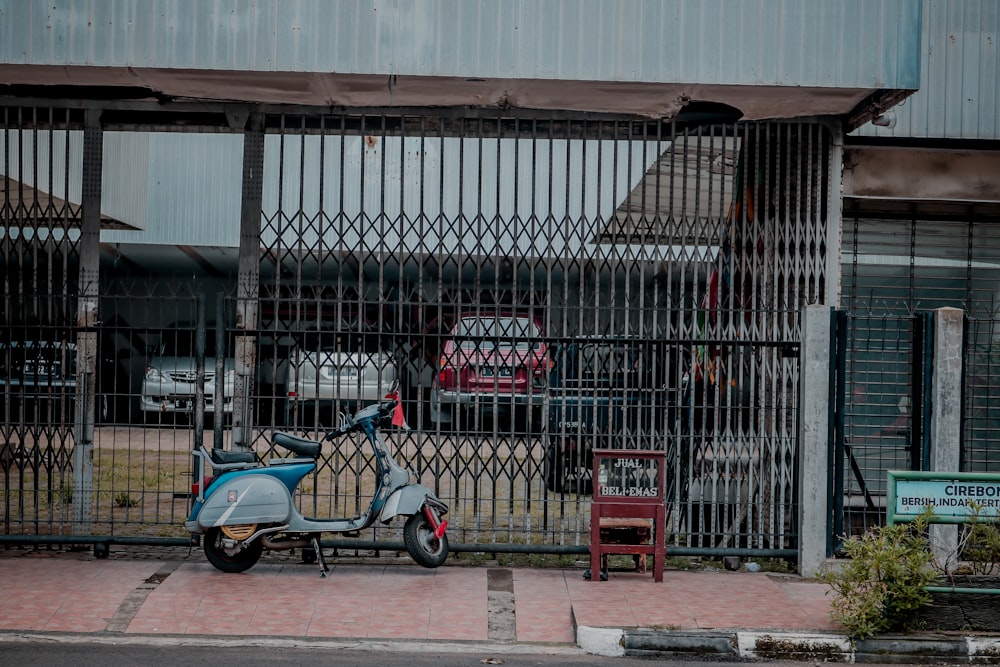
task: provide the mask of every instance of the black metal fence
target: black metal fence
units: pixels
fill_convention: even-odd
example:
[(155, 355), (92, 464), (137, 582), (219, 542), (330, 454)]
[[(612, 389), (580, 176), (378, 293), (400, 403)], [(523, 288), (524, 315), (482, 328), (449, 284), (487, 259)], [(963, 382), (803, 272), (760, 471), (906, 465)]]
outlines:
[(932, 215), (913, 214), (902, 218), (866, 214), (859, 202), (845, 206), (843, 295), (845, 356), (842, 374), (841, 447), (836, 465), (841, 478), (834, 484), (835, 535), (856, 534), (885, 522), (885, 478), (888, 470), (926, 470), (931, 444), (923, 424), (929, 411), (926, 383), (931, 373), (928, 312), (941, 307), (957, 307), (966, 312), (965, 333), (963, 419), (960, 470), (967, 472), (993, 472), (1000, 469), (1000, 447), (997, 442), (995, 395), (995, 330), (998, 314), (995, 286), (1000, 243), (991, 221), (967, 206), (942, 207)]
[[(124, 537), (184, 537), (182, 524), (190, 504), (191, 450), (198, 443), (253, 450), (263, 460), (280, 453), (269, 442), (276, 428), (320, 438), (339, 413), (373, 401), (398, 381), (411, 429), (391, 433), (394, 454), (451, 506), (451, 540), (491, 551), (521, 545), (544, 551), (586, 545), (590, 498), (584, 469), (572, 485), (552, 481), (557, 460), (585, 468), (593, 446), (663, 450), (668, 454), (668, 545), (677, 553), (793, 556), (797, 545), (796, 490), (799, 309), (825, 295), (830, 136), (821, 125), (805, 123), (736, 123), (684, 128), (647, 120), (436, 115), (261, 115), (244, 133), (241, 237), (227, 249), (228, 270), (202, 252), (195, 275), (153, 270), (119, 247), (99, 245), (74, 199), (80, 172), (101, 172), (101, 152), (73, 149), (102, 129), (70, 113), (4, 111), (3, 237), (0, 243), (7, 295), (0, 324), (5, 377), (2, 475), (5, 535), (110, 535)], [(364, 511), (374, 490), (373, 460), (358, 442), (341, 440), (324, 447), (320, 468), (297, 500), (310, 515), (352, 516)], [(605, 364), (606, 383), (585, 384), (583, 365), (569, 370), (568, 349), (597, 342), (607, 349), (642, 349), (629, 365)], [(569, 399), (552, 384), (556, 373), (589, 387)], [(569, 402), (597, 408), (598, 417), (566, 418)], [(393, 541), (395, 527), (378, 527), (373, 539)], [(52, 341), (48, 358), (22, 351)]]
[(921, 411), (913, 407), (914, 402), (920, 403), (924, 400), (921, 343), (925, 338), (928, 320), (927, 316), (862, 315), (843, 312), (839, 318), (842, 352), (838, 373), (839, 411), (833, 475), (834, 536), (837, 540), (844, 535), (858, 534), (885, 522), (886, 472), (890, 470), (922, 470), (927, 458), (924, 448)]

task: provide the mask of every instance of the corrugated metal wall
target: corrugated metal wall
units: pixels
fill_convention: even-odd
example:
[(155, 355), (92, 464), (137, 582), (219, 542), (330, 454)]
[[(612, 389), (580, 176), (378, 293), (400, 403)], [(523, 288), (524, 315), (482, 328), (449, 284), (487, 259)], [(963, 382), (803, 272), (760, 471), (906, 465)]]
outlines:
[[(151, 142), (156, 135), (148, 133), (107, 132), (104, 136), (105, 161), (102, 170), (102, 213), (124, 221), (138, 229), (141, 238), (150, 225), (148, 204), (150, 179)], [(192, 160), (185, 160), (182, 172), (190, 174), (194, 165)], [(128, 237), (116, 237), (115, 242), (136, 237), (134, 233)], [(178, 169), (179, 163), (170, 160), (171, 168)], [(82, 136), (82, 132), (71, 132), (72, 135)], [(173, 217), (178, 225), (181, 221)]]
[(660, 0), (653, 2), (572, 2), (432, 0), (344, 0), (333, 3), (320, 0), (259, 0), (251, 5), (224, 0), (156, 2), (128, 0), (81, 3), (68, 0), (3, 0), (0, 4), (0, 63), (271, 71), (297, 71), (502, 78), (592, 80), (875, 88), (914, 88), (917, 82), (919, 0), (844, 0), (840, 2), (761, 0), (744, 1)]
[(102, 241), (110, 242), (233, 247), (239, 246), (240, 209), (243, 136), (225, 134), (145, 133), (110, 132), (105, 135), (104, 142), (107, 159), (104, 165), (104, 182), (109, 191), (105, 194), (103, 207), (106, 213), (144, 229), (136, 231), (102, 232)]
[[(599, 234), (598, 221), (609, 219), (655, 161), (655, 151), (638, 141), (630, 148), (596, 140), (552, 140), (540, 154), (534, 141), (522, 139), (486, 139), (469, 146), (454, 138), (353, 137), (330, 139), (321, 147), (317, 136), (286, 140), (305, 144), (276, 149), (277, 138), (269, 137), (264, 173), (275, 173), (294, 165), (278, 163), (301, 156), (303, 173), (322, 173), (325, 190), (346, 192), (345, 210), (356, 216), (376, 212), (413, 219), (422, 214), (459, 216), (461, 206), (480, 205), (485, 216), (529, 216), (534, 206), (548, 207), (554, 215), (589, 221), (583, 237), (593, 239)], [(105, 136), (105, 213), (139, 227), (143, 231), (103, 231), (103, 242), (235, 247), (239, 244), (239, 202), (241, 190), (242, 136), (221, 134), (135, 133), (108, 132)], [(265, 184), (264, 199), (269, 210), (292, 200), (312, 217), (319, 211), (319, 190), (308, 188), (303, 192), (297, 169), (293, 178)], [(472, 246), (485, 242), (481, 237), (428, 237), (413, 230), (391, 229), (392, 238), (370, 238), (370, 242), (404, 247), (409, 252), (443, 243), (445, 247)], [(520, 253), (559, 255), (563, 249), (546, 240), (526, 236), (510, 240)], [(425, 181), (419, 189), (404, 183), (400, 174), (425, 173)], [(515, 196), (514, 185), (534, 182), (530, 196)], [(553, 184), (542, 178), (539, 165), (553, 167)], [(459, 170), (458, 151), (462, 151), (466, 171)], [(615, 175), (598, 183), (591, 174)], [(548, 201), (550, 191), (564, 193), (571, 193)]]
[(994, 0), (923, 0), (920, 89), (894, 110), (898, 120), (894, 129), (878, 128), (869, 124), (857, 130), (855, 134), (864, 136), (1000, 140), (1000, 4)]
[[(157, 245), (210, 246), (237, 248), (239, 241), (243, 138), (239, 135), (130, 132), (107, 132), (104, 138), (105, 160), (102, 171), (103, 192), (102, 213), (135, 227), (137, 231), (104, 229), (100, 237), (104, 243), (137, 243)], [(44, 132), (21, 136), (0, 136), (0, 152), (8, 155), (9, 177), (76, 204), (81, 200), (81, 173), (78, 165), (82, 149), (82, 132), (70, 131), (50, 150), (50, 136)], [(21, 173), (16, 154), (25, 151), (38, 154), (44, 160), (31, 172)], [(50, 184), (52, 174), (60, 177)]]
[[(340, 193), (339, 208), (347, 217), (376, 216), (405, 221), (471, 216), (471, 211), (485, 220), (518, 218), (528, 220), (542, 209), (555, 219), (571, 219), (577, 222), (576, 251), (582, 239), (592, 240), (658, 157), (659, 146), (651, 143), (569, 139), (540, 140), (486, 137), (470, 142), (459, 138), (370, 136), (360, 137), (267, 137), (264, 174), (283, 173), (288, 177), (264, 183), (264, 214), (294, 205), (307, 220), (330, 212), (322, 209), (324, 192), (329, 206), (330, 193)], [(416, 225), (394, 224), (384, 229), (372, 228), (341, 231), (343, 244), (368, 248), (386, 247), (396, 252), (419, 253), (431, 249), (471, 252), (485, 247), (520, 256), (561, 257), (569, 240), (540, 234), (508, 235), (493, 224), (474, 225), (475, 234), (458, 228), (422, 229)], [(280, 242), (310, 249), (318, 242), (318, 229), (312, 229)], [(274, 234), (265, 229), (261, 239), (264, 246), (275, 244)], [(313, 182), (310, 175), (321, 175), (321, 182)], [(415, 174), (423, 179), (414, 184)]]

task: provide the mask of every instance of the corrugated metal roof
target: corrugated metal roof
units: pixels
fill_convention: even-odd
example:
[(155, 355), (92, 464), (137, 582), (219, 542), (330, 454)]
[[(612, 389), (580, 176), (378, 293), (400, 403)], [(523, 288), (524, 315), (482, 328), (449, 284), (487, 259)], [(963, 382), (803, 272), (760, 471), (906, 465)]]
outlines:
[(94, 0), (84, 3), (67, 0), (0, 0), (0, 63), (146, 68), (179, 68), (254, 71), (608, 81), (903, 89), (916, 87), (920, 0), (687, 0), (559, 2), (536, 0), (262, 0), (249, 3), (230, 0)]
[(872, 136), (994, 140), (1000, 139), (1000, 4), (994, 0), (923, 0), (922, 23), (921, 76), (920, 89), (893, 110), (898, 121), (893, 129), (865, 125), (856, 131), (857, 136)]

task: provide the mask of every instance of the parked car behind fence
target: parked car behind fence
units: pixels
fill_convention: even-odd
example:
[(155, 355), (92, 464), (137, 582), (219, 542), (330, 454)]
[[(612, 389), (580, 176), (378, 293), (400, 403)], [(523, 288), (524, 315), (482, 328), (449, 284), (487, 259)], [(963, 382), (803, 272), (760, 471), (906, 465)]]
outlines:
[(74, 410), (77, 387), (77, 345), (64, 337), (38, 340), (16, 340), (0, 342), (0, 395), (5, 421), (60, 424), (74, 424)]
[(592, 493), (593, 450), (597, 448), (616, 449), (667, 449), (667, 438), (677, 430), (678, 409), (682, 389), (673, 380), (682, 376), (677, 366), (681, 361), (675, 349), (665, 344), (637, 339), (587, 337), (558, 343), (553, 350), (553, 366), (549, 381), (550, 396), (547, 417), (545, 465), (545, 481), (548, 489), (555, 492)]
[(392, 346), (388, 339), (376, 334), (329, 332), (295, 333), (297, 342), (290, 354), (285, 382), (286, 391), (285, 418), (287, 424), (295, 423), (298, 414), (298, 423), (306, 424), (319, 413), (336, 412), (352, 412), (367, 404), (376, 402), (383, 398), (397, 377), (396, 365), (390, 353)]
[(499, 311), (495, 312), (464, 312), (457, 317), (440, 347), (430, 394), (430, 420), (435, 425), (456, 427), (466, 413), (473, 411), (514, 414), (517, 410), (528, 416), (539, 410), (544, 403), (549, 365), (547, 346), (540, 323), (529, 315), (514, 312)]
[[(189, 414), (194, 411), (197, 392), (198, 370), (196, 351), (196, 332), (193, 326), (180, 323), (168, 327), (162, 331), (158, 340), (150, 345), (149, 356), (140, 391), (139, 406), (146, 421), (155, 421), (159, 415)], [(204, 408), (206, 416), (211, 416), (215, 410), (215, 396), (218, 383), (216, 358), (218, 353), (224, 354), (222, 383), (223, 412), (228, 415), (232, 414), (236, 379), (233, 340), (228, 336), (223, 350), (218, 350), (214, 327), (209, 327), (206, 333), (204, 371)]]

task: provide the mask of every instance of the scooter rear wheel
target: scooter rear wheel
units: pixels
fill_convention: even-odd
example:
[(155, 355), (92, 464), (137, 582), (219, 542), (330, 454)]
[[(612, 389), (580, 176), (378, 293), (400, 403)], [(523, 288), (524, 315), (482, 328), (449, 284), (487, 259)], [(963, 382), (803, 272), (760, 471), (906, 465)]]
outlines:
[(409, 517), (404, 525), (403, 535), (405, 545), (410, 556), (420, 565), (427, 568), (436, 568), (444, 563), (449, 552), (447, 535), (443, 535), (439, 538), (435, 537), (433, 528), (422, 511)]
[(225, 546), (223, 540), (227, 539), (219, 528), (211, 528), (206, 533), (204, 541), (204, 552), (209, 562), (215, 567), (221, 571), (229, 573), (237, 573), (246, 571), (258, 562), (263, 552), (263, 545), (260, 539), (255, 540), (244, 547), (238, 547), (232, 548)]

